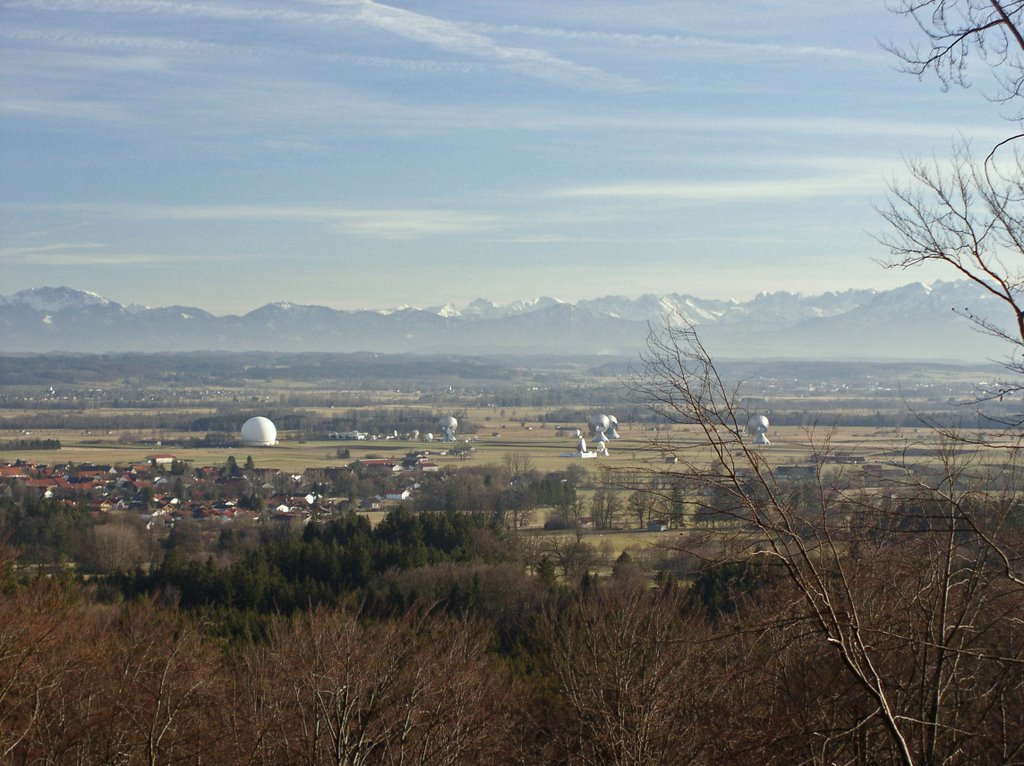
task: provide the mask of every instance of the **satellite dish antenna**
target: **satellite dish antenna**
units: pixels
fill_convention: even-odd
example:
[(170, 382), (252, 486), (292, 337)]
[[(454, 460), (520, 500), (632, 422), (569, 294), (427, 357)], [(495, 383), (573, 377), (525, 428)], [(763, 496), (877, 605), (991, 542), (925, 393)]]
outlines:
[(443, 440), (446, 442), (456, 442), (455, 433), (458, 427), (458, 422), (456, 418), (452, 416), (441, 417), (439, 421), (439, 426), (443, 433)]
[(616, 430), (619, 424), (617, 418), (614, 416), (607, 416), (610, 422), (609, 426), (606, 430), (608, 437), (613, 440), (621, 438)]
[(763, 415), (754, 415), (749, 418), (745, 427), (745, 431), (749, 436), (753, 436), (753, 443), (757, 445), (767, 446), (771, 444), (766, 435), (770, 424), (768, 418)]

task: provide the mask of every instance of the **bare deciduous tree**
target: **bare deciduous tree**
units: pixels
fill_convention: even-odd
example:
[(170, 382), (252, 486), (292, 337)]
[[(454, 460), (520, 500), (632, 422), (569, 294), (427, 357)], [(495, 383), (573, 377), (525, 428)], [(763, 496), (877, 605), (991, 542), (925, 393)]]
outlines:
[(631, 582), (621, 587), (599, 589), (547, 614), (542, 629), (544, 644), (550, 647), (550, 661), (564, 716), (550, 723), (551, 736), (559, 751), (552, 761), (600, 765), (703, 763), (716, 761), (710, 756), (724, 735), (710, 712), (730, 696), (727, 681), (715, 672), (726, 647), (711, 640), (705, 623), (682, 618), (680, 604), (660, 599), (641, 583)]
[(1024, 4), (1018, 0), (891, 0), (889, 7), (893, 12), (913, 18), (924, 35), (927, 45), (911, 44), (908, 48), (891, 44), (887, 46), (901, 61), (908, 72), (920, 76), (930, 71), (935, 73), (944, 87), (969, 85), (968, 62), (974, 58), (993, 69), (1001, 90), (992, 96), (999, 100), (1011, 100), (1020, 96), (1024, 85)]
[(362, 626), (350, 614), (320, 609), (303, 617), (293, 629), (282, 625), (272, 640), (271, 651), (249, 667), (260, 672), (261, 698), (282, 701), (254, 712), (264, 743), (262, 750), (268, 762), (318, 765), (401, 764), (448, 764), (501, 762), (500, 734), (511, 708), (508, 686), (500, 683), (484, 657), (485, 641), (467, 624), (409, 619)]
[(535, 473), (535, 466), (532, 457), (526, 453), (518, 451), (504, 454), (503, 461), (503, 466), (507, 475), (508, 490), (505, 496), (505, 515), (514, 533), (521, 528), (529, 524), (535, 512), (535, 500), (529, 485), (530, 476)]
[(62, 682), (62, 663), (54, 663), (63, 636), (63, 618), (68, 608), (66, 597), (56, 589), (45, 585), (39, 585), (15, 597), (0, 596), (0, 757), (17, 763), (18, 753), (31, 752), (29, 744), (43, 718), (48, 694)]
[[(983, 332), (1008, 342), (1008, 368), (1014, 378), (980, 394), (981, 399), (1000, 399), (1021, 392), (1024, 369), (1024, 191), (1024, 159), (1015, 144), (1024, 134), (1018, 132), (999, 142), (983, 159), (973, 157), (966, 141), (955, 145), (948, 168), (936, 162), (909, 161), (910, 183), (892, 187), (889, 203), (881, 212), (890, 229), (881, 239), (891, 252), (890, 267), (907, 268), (930, 263), (949, 267), (954, 275), (971, 281), (1009, 312), (995, 315), (970, 307), (953, 307), (971, 320)], [(1024, 4), (1018, 0), (896, 0), (889, 5), (893, 12), (915, 19), (928, 45), (888, 46), (908, 71), (920, 76), (932, 70), (944, 86), (969, 86), (968, 63), (971, 59), (989, 68), (1000, 86), (993, 98), (1015, 106), (1024, 94)], [(1024, 414), (1002, 424), (1017, 437), (1024, 422)], [(1011, 118), (1019, 123), (1024, 114), (1018, 113)]]
[(623, 509), (622, 503), (610, 470), (606, 469), (602, 471), (600, 481), (590, 499), (590, 512), (595, 528), (600, 529), (611, 529), (617, 524)]
[(655, 505), (655, 498), (651, 492), (645, 489), (637, 489), (630, 494), (627, 501), (627, 514), (632, 518), (636, 519), (638, 528), (643, 529), (651, 522), (651, 518)]
[[(981, 164), (971, 158), (969, 148), (961, 143), (947, 169), (935, 162), (909, 162), (912, 184), (892, 189), (888, 206), (879, 211), (889, 226), (889, 233), (880, 238), (891, 252), (890, 268), (910, 268), (933, 262), (948, 266), (953, 273), (976, 284), (1008, 310), (1009, 322), (969, 307), (954, 307), (985, 333), (1007, 342), (1009, 352), (1006, 366), (1015, 376), (983, 396), (1000, 399), (1021, 389), (1020, 375), (1024, 373), (1024, 163), (1018, 151), (1000, 164), (994, 154)], [(1024, 423), (1023, 419), (1004, 424), (1017, 430)]]
[[(738, 389), (723, 380), (692, 326), (672, 322), (651, 335), (636, 389), (664, 419), (691, 426), (686, 445), (661, 444), (682, 458), (669, 478), (690, 485), (723, 519), (712, 533), (720, 538), (722, 560), (758, 563), (782, 574), (793, 594), (774, 617), (755, 611), (750, 616), (767, 636), (794, 632), (834, 668), (835, 677), (855, 692), (846, 706), (832, 712), (825, 763), (849, 758), (865, 732), (870, 732), (872, 757), (904, 764), (959, 762), (962, 753), (976, 753), (975, 762), (983, 762), (993, 753), (1019, 753), (1024, 746), (1024, 726), (1002, 727), (988, 700), (1004, 700), (1016, 721), (1021, 720), (1020, 690), (1024, 682), (1024, 646), (1015, 613), (1024, 606), (1024, 590), (1017, 583), (1018, 547), (1021, 535), (1008, 508), (1019, 506), (1014, 473), (1010, 477), (937, 437), (928, 471), (909, 464), (899, 484), (900, 502), (860, 491), (841, 471), (826, 469), (831, 433), (808, 434), (805, 447), (817, 467), (814, 480), (797, 486), (777, 476), (769, 454), (745, 439)], [(986, 688), (984, 703), (968, 700), (970, 688)], [(738, 630), (755, 630), (738, 613)]]
[(528, 453), (520, 451), (506, 453), (503, 457), (503, 464), (511, 480), (525, 476), (535, 470), (535, 464), (533, 459)]
[(216, 670), (218, 666), (209, 644), (204, 642), (197, 626), (170, 613), (159, 611), (147, 602), (130, 606), (119, 621), (112, 654), (104, 663), (113, 673), (110, 689), (113, 693), (109, 703), (112, 735), (124, 737), (125, 746), (135, 752), (140, 762), (149, 765), (200, 760), (210, 740), (203, 736), (206, 709), (212, 700), (214, 687), (218, 682)]

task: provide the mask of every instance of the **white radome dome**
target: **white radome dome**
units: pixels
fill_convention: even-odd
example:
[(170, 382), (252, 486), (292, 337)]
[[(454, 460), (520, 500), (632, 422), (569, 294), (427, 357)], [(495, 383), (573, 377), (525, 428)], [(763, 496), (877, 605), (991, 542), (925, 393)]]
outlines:
[(454, 432), (458, 426), (458, 422), (456, 418), (452, 416), (448, 416), (446, 417), (442, 417), (439, 421), (439, 426), (443, 429), (450, 429)]
[(241, 441), (248, 446), (271, 446), (277, 444), (277, 429), (273, 422), (266, 417), (256, 416), (246, 421), (241, 428)]

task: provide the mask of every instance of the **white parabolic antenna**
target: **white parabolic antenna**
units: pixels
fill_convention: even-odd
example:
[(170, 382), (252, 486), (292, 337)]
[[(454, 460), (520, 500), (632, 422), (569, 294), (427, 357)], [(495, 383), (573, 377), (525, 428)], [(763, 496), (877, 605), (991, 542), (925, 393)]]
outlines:
[(443, 433), (444, 441), (451, 442), (455, 440), (455, 433), (458, 427), (458, 420), (452, 416), (446, 416), (439, 419), (439, 426)]
[(251, 418), (244, 423), (241, 429), (241, 440), (245, 446), (274, 446), (277, 442), (277, 429), (273, 422), (264, 416), (257, 416)]
[(608, 416), (603, 414), (592, 415), (588, 420), (588, 426), (591, 433), (595, 433), (607, 430), (611, 424), (611, 422)]
[(606, 432), (609, 438), (614, 440), (620, 438), (617, 429), (619, 424), (616, 416), (612, 415), (608, 416), (609, 422), (609, 426)]
[(767, 417), (763, 415), (753, 415), (748, 420), (746, 427), (747, 434), (754, 435), (766, 432), (770, 425)]
[(753, 415), (748, 420), (745, 429), (747, 434), (754, 437), (753, 442), (759, 445), (769, 445), (770, 443), (766, 435), (770, 424), (768, 418), (763, 415)]

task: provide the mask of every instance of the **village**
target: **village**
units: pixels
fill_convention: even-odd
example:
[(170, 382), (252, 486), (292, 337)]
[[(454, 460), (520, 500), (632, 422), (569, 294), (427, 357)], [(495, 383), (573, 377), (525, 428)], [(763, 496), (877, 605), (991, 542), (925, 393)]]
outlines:
[[(182, 519), (197, 520), (297, 523), (328, 519), (348, 510), (379, 511), (412, 498), (423, 476), (440, 470), (427, 451), (409, 453), (398, 462), (387, 459), (363, 459), (344, 466), (308, 468), (301, 473), (289, 473), (277, 468), (257, 468), (250, 457), (240, 466), (232, 455), (222, 465), (193, 466), (169, 453), (156, 453), (126, 465), (66, 464), (47, 465), (21, 461), (0, 464), (0, 496), (20, 489), (41, 498), (82, 507), (99, 518), (111, 513), (133, 513), (146, 521), (148, 529), (160, 525), (171, 526)], [(357, 503), (350, 494), (338, 495), (338, 489), (357, 489), (365, 494)]]

